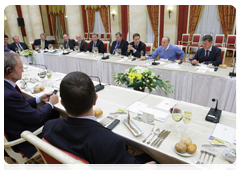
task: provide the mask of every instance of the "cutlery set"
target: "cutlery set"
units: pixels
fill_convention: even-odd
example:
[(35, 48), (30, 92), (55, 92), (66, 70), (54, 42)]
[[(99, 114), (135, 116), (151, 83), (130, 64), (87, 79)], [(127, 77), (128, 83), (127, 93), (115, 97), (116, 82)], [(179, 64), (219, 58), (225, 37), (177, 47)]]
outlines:
[[(159, 148), (161, 144), (167, 137), (170, 133), (172, 131), (168, 131), (166, 130), (160, 131), (160, 128), (153, 127), (153, 128), (150, 133), (142, 142), (145, 143), (149, 137), (153, 134), (152, 138), (146, 143), (149, 144), (154, 147)], [(154, 138), (156, 136), (158, 137), (152, 142), (151, 142)]]
[(213, 149), (211, 149), (211, 152), (209, 149), (205, 148), (204, 147), (201, 151), (200, 157), (199, 158), (196, 164), (213, 164), (214, 159), (217, 155), (217, 150)]

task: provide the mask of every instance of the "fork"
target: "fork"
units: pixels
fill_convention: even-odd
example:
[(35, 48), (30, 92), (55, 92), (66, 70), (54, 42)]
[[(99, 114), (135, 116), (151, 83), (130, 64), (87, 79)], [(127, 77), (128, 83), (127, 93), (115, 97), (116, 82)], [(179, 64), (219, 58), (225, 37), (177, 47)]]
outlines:
[(151, 144), (151, 146), (156, 146), (156, 144), (160, 138), (165, 132), (165, 130), (163, 130), (158, 136)]
[(146, 142), (146, 141), (151, 134), (153, 134), (156, 129), (156, 127), (154, 126), (151, 131), (149, 135), (142, 141), (143, 143)]
[(200, 164), (201, 162), (201, 157), (204, 151), (202, 150), (201, 149), (201, 153), (199, 158), (196, 164)]
[(157, 128), (154, 132), (154, 134), (152, 138), (147, 142), (147, 144), (151, 144), (150, 143), (155, 136), (160, 134), (160, 128)]

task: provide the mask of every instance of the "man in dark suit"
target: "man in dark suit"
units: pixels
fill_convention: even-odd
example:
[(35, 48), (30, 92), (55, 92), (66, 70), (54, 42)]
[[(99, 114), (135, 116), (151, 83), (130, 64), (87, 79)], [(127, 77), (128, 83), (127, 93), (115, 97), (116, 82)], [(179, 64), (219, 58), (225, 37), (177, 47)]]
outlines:
[[(51, 93), (45, 94), (38, 98), (25, 98), (22, 94), (19, 88), (15, 83), (22, 78), (23, 67), (21, 59), (17, 55), (13, 53), (5, 52), (4, 55), (4, 131), (7, 136), (9, 141), (11, 141), (20, 138), (20, 134), (25, 130), (36, 131), (39, 127), (43, 126), (46, 121), (53, 116), (57, 117), (57, 115), (53, 115), (52, 110), (53, 112), (53, 105), (57, 104), (59, 100), (58, 95), (51, 95)], [(21, 152), (30, 159), (36, 152), (36, 148), (28, 142), (24, 142), (13, 148)], [(36, 106), (42, 102), (48, 102), (42, 107), (36, 110)]]
[(76, 35), (77, 43), (76, 41), (76, 46), (79, 46), (79, 50), (82, 51), (86, 52), (87, 50), (88, 52), (88, 46), (85, 40), (83, 40), (81, 35), (79, 34)]
[(74, 154), (87, 161), (91, 164), (123, 164), (146, 163), (144, 162), (152, 160), (151, 156), (145, 157), (145, 161), (139, 158), (131, 155), (127, 152), (125, 144), (122, 138), (100, 124), (93, 115), (93, 105), (95, 105), (98, 97), (95, 90), (92, 80), (84, 73), (80, 72), (71, 72), (64, 77), (60, 85), (60, 89), (61, 103), (65, 108), (68, 115), (67, 119), (57, 119), (49, 121), (45, 124), (43, 131), (43, 137), (49, 142), (53, 145), (61, 149), (69, 152)]
[(118, 31), (115, 35), (116, 41), (115, 40), (112, 44), (112, 46), (110, 50), (110, 54), (113, 54), (114, 55), (117, 48), (120, 48), (121, 50), (121, 55), (126, 55), (127, 53), (128, 46), (128, 42), (123, 39), (122, 38), (122, 34), (119, 32)]
[(40, 49), (45, 50), (43, 49), (48, 49), (49, 42), (46, 40), (46, 35), (43, 33), (40, 34), (40, 39), (35, 39), (33, 44), (33, 48), (35, 51), (35, 46), (38, 45), (40, 46)]
[(211, 35), (206, 35), (202, 37), (203, 48), (199, 49), (195, 55), (192, 61), (192, 64), (197, 65), (195, 64), (202, 63), (207, 64), (211, 64), (215, 66), (219, 66), (220, 63), (221, 65), (221, 49), (212, 45), (213, 44), (212, 37)]
[(4, 36), (4, 52), (8, 52), (12, 53), (14, 51), (10, 50), (10, 46), (9, 48), (10, 44), (8, 44), (8, 40), (9, 38), (5, 33)]
[(23, 42), (20, 42), (19, 37), (17, 36), (13, 36), (13, 38), (12, 38), (14, 42), (9, 45), (11, 46), (9, 46), (12, 51), (16, 52), (16, 48), (18, 51), (22, 51), (28, 49), (29, 49), (27, 45)]
[(70, 40), (67, 34), (65, 34), (63, 35), (64, 43), (64, 48), (66, 49), (70, 49), (74, 50), (74, 46), (76, 46), (76, 44), (75, 40), (71, 39)]
[(142, 51), (142, 56), (145, 56), (145, 52), (146, 44), (140, 41), (140, 35), (137, 33), (136, 32), (133, 36), (133, 42), (132, 42), (128, 45), (128, 49), (127, 54), (128, 55), (132, 54), (135, 58), (136, 57), (140, 58), (141, 57), (141, 53)]
[(104, 53), (105, 52), (104, 47), (104, 45), (102, 41), (98, 39), (98, 35), (94, 33), (93, 33), (92, 37), (92, 41), (90, 43), (89, 52), (92, 52), (93, 51), (93, 47), (98, 47), (98, 53)]

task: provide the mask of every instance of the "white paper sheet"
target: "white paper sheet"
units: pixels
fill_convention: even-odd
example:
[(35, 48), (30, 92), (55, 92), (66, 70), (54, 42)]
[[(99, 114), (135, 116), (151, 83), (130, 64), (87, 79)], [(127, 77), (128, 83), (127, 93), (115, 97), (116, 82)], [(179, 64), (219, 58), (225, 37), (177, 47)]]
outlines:
[(164, 66), (165, 68), (178, 69), (180, 68), (178, 63), (173, 63), (175, 64), (168, 64)]
[(215, 128), (212, 134), (212, 136), (214, 136), (215, 137), (231, 143), (236, 143), (236, 129), (233, 128), (222, 124), (218, 123)]
[(163, 101), (159, 103), (156, 107), (164, 110), (169, 111), (170, 109), (171, 108), (177, 103), (171, 100), (163, 100)]

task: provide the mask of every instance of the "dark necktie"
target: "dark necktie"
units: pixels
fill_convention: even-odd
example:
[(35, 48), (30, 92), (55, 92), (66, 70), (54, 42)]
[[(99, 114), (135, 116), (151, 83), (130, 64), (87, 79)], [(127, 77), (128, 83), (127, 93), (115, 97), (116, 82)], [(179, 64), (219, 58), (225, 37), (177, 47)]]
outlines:
[(208, 58), (208, 54), (209, 50), (206, 50), (206, 53), (205, 60), (209, 59)]
[(16, 85), (15, 88), (21, 95), (22, 93), (19, 87)]

